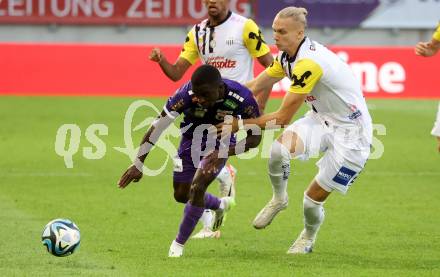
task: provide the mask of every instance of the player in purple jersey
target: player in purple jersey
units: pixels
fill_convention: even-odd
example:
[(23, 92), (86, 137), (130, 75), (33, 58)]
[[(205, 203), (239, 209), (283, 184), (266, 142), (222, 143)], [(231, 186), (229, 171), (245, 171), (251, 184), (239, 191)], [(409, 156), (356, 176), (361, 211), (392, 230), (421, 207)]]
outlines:
[(212, 126), (224, 121), (226, 115), (244, 118), (255, 118), (259, 116), (259, 108), (252, 94), (248, 89), (237, 82), (221, 78), (219, 71), (215, 67), (208, 65), (201, 65), (193, 74), (190, 81), (182, 86), (173, 96), (169, 98), (160, 115), (145, 134), (135, 162), (122, 176), (118, 184), (120, 188), (124, 188), (132, 182), (138, 182), (142, 177), (143, 164), (150, 150), (158, 140), (162, 132), (181, 114), (185, 114), (180, 126), (182, 135), (176, 159), (173, 177), (174, 195), (176, 202), (185, 203), (184, 215), (176, 239), (172, 242), (169, 253), (169, 257), (180, 257), (183, 253), (183, 246), (193, 231), (205, 208), (213, 210), (215, 214), (213, 227), (214, 231), (220, 228), (225, 213), (234, 203), (234, 199), (230, 197), (224, 197), (220, 199), (206, 192), (209, 185), (216, 177), (225, 164), (228, 157), (246, 152), (251, 148), (257, 147), (261, 139), (261, 133), (254, 134), (248, 129), (246, 138), (236, 143), (234, 135), (222, 141), (217, 137), (216, 129)]

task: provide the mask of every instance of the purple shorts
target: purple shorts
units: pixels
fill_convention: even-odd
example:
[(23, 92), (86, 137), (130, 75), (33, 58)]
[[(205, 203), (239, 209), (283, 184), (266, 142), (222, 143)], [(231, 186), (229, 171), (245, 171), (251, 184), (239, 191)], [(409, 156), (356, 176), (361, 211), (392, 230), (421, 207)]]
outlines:
[[(203, 144), (202, 147), (197, 146), (193, 146), (192, 139), (182, 136), (177, 154), (177, 155), (174, 159), (174, 164), (173, 179), (174, 183), (178, 183), (191, 184), (196, 171), (199, 165), (203, 158), (202, 151), (206, 147)], [(235, 139), (231, 139), (231, 144), (234, 145), (235, 143)], [(223, 165), (226, 163), (226, 159)], [(194, 164), (195, 161), (198, 164)], [(218, 149), (218, 146), (215, 148)]]

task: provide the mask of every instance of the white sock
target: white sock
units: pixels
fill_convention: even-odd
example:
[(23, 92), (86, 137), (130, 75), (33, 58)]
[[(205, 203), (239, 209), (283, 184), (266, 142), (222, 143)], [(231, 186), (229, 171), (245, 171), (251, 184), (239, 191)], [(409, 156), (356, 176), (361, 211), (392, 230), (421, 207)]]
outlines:
[(325, 217), (325, 214), (323, 206), (324, 202), (319, 202), (312, 199), (304, 193), (304, 198), (303, 202), (304, 214), (305, 236), (310, 239), (315, 239), (318, 231)]
[(213, 217), (212, 211), (208, 209), (205, 209), (203, 215), (202, 213), (202, 217), (198, 220), (203, 224), (203, 228), (207, 228), (211, 229), (211, 228)]
[(228, 196), (232, 196), (234, 195), (229, 195), (231, 191), (231, 187), (233, 182), (233, 178), (229, 170), (224, 166), (218, 175), (217, 178), (220, 184), (219, 187), (220, 195), (223, 197)]
[(220, 198), (221, 201), (219, 207), (220, 210), (224, 210), (226, 208), (225, 201), (223, 198)]
[(287, 196), (287, 187), (288, 179), (290, 172), (290, 158), (291, 160), (290, 152), (285, 146), (277, 141), (274, 141), (271, 147), (269, 162), (269, 176), (272, 184), (273, 194), (274, 199), (279, 200), (285, 200)]
[(179, 243), (174, 240), (173, 239), (171, 247), (176, 248), (182, 248), (185, 246)]

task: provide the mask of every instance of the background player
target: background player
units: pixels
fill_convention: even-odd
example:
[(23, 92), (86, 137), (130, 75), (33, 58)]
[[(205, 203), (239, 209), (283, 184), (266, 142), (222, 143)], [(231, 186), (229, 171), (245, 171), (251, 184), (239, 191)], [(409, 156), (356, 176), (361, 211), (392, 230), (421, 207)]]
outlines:
[[(179, 165), (174, 171), (173, 182), (175, 199), (179, 202), (186, 203), (184, 215), (177, 237), (172, 243), (169, 254), (170, 257), (180, 257), (183, 253), (183, 246), (193, 231), (205, 208), (217, 211), (214, 222), (214, 229), (218, 229), (222, 222), (224, 212), (234, 203), (233, 197), (223, 197), (221, 201), (216, 197), (206, 192), (207, 187), (215, 178), (230, 156), (242, 153), (251, 148), (257, 147), (261, 139), (261, 134), (253, 134), (249, 131), (246, 138), (236, 144), (234, 135), (221, 144), (216, 137), (216, 131), (206, 134), (207, 126), (223, 122), (225, 115), (238, 116), (245, 118), (256, 118), (259, 114), (259, 108), (251, 92), (245, 87), (234, 81), (222, 79), (218, 70), (210, 65), (203, 65), (196, 70), (192, 76), (191, 81), (182, 86), (175, 95), (168, 100), (160, 116), (149, 129), (144, 137), (135, 163), (124, 173), (119, 182), (119, 187), (124, 188), (132, 181), (138, 182), (142, 175), (142, 167), (145, 159), (163, 131), (183, 112), (184, 118), (181, 124), (182, 137), (178, 151)], [(213, 152), (208, 155), (209, 151)]]
[[(430, 57), (435, 55), (440, 49), (440, 23), (437, 27), (437, 28), (432, 37), (431, 41), (427, 42), (420, 42), (416, 45), (415, 49), (415, 53), (418, 55), (425, 57)], [(440, 102), (439, 104), (436, 121), (435, 120), (434, 126), (431, 132), (431, 134), (437, 138), (438, 146), (437, 146), (439, 153), (440, 151)]]
[[(153, 49), (150, 55), (150, 59), (158, 63), (163, 71), (170, 79), (175, 81), (180, 80), (186, 71), (200, 58), (202, 63), (212, 65), (218, 68), (223, 78), (234, 80), (243, 84), (254, 78), (253, 71), (254, 65), (253, 58), (257, 58), (258, 62), (266, 68), (272, 63), (273, 58), (260, 30), (253, 20), (244, 17), (229, 11), (229, 0), (202, 0), (208, 11), (208, 18), (195, 25), (188, 33), (180, 55), (174, 64), (170, 64), (159, 48)], [(235, 196), (234, 182), (236, 171), (229, 163), (217, 177), (220, 183), (220, 194), (224, 196), (231, 194)], [(217, 237), (221, 234), (213, 232), (210, 228), (212, 216), (208, 209), (202, 218), (203, 228), (194, 238)], [(263, 111), (271, 90), (270, 89), (256, 95), (261, 111)]]

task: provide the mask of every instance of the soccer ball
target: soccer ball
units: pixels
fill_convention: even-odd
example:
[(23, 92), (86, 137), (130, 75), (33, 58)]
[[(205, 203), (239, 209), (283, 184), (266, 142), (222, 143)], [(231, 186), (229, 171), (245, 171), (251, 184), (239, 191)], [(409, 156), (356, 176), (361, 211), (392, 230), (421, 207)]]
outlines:
[(78, 249), (80, 242), (80, 232), (78, 227), (71, 221), (67, 219), (55, 219), (48, 223), (45, 227), (43, 231), (42, 238), (42, 244), (47, 247), (47, 251), (53, 255), (58, 257), (62, 257), (70, 255), (74, 253), (76, 249)]

